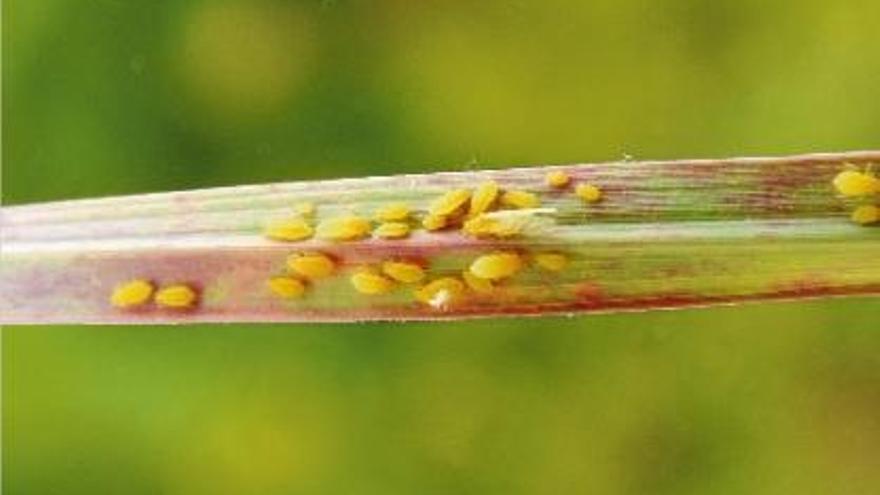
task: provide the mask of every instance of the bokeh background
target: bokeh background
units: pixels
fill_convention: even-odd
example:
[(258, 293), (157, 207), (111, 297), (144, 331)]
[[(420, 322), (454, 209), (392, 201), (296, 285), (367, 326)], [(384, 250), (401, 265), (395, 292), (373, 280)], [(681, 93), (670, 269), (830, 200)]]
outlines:
[[(205, 325), (182, 327), (10, 327), (3, 329), (3, 493), (253, 494), (522, 493), (836, 493), (880, 493), (880, 303), (871, 298), (642, 314), (424, 324), (305, 325)], [(634, 158), (709, 157), (875, 148), (880, 144), (880, 1), (661, 0), (417, 1), (4, 0), (3, 5), (3, 196), (6, 204), (248, 183), (480, 167)]]

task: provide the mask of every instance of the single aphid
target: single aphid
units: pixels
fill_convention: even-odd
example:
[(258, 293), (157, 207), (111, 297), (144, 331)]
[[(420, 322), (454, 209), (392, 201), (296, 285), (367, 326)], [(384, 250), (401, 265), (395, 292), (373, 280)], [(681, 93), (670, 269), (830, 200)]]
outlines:
[(468, 213), (468, 218), (473, 218), (487, 211), (494, 205), (499, 193), (499, 185), (494, 181), (490, 180), (485, 182), (478, 186), (470, 200), (470, 205)]
[(423, 220), (422, 223), (422, 227), (429, 231), (435, 231), (440, 230), (446, 227), (448, 223), (448, 219), (444, 216), (428, 214)]
[(155, 295), (155, 302), (162, 307), (178, 309), (185, 309), (193, 307), (196, 303), (198, 295), (196, 291), (190, 286), (183, 284), (175, 284), (161, 288)]
[(562, 171), (556, 170), (558, 171), (552, 171), (547, 173), (545, 177), (545, 181), (548, 186), (558, 189), (562, 189), (569, 185), (571, 181), (571, 177), (566, 173)]
[(365, 237), (370, 233), (371, 227), (369, 220), (356, 216), (344, 216), (325, 220), (318, 225), (316, 231), (317, 237), (327, 240), (340, 241), (349, 241), (361, 239)]
[(411, 211), (408, 205), (404, 203), (393, 203), (381, 207), (377, 209), (374, 216), (377, 221), (382, 222), (397, 222), (406, 220), (410, 216)]
[(873, 205), (860, 205), (851, 213), (851, 219), (852, 221), (861, 225), (867, 225), (880, 222), (880, 207)]
[(286, 266), (292, 271), (300, 275), (309, 279), (315, 280), (328, 277), (335, 271), (336, 265), (335, 261), (328, 256), (322, 253), (295, 253), (288, 256), (286, 260)]
[(569, 261), (565, 254), (548, 252), (546, 253), (539, 253), (534, 256), (535, 264), (546, 271), (555, 272), (560, 272), (565, 269)]
[(844, 196), (853, 197), (863, 196), (880, 193), (880, 179), (870, 174), (853, 170), (845, 170), (836, 175), (833, 180), (833, 184), (837, 191)]
[(314, 232), (312, 227), (303, 219), (299, 217), (292, 218), (270, 222), (266, 227), (263, 234), (270, 239), (285, 241), (297, 241), (311, 238)]
[(602, 192), (600, 188), (592, 184), (584, 183), (576, 185), (575, 194), (585, 202), (590, 203), (596, 203), (602, 199)]
[(501, 196), (500, 203), (507, 207), (521, 209), (535, 208), (540, 205), (540, 201), (537, 195), (526, 191), (518, 190), (505, 191)]
[(361, 270), (354, 273), (350, 279), (352, 286), (360, 293), (368, 295), (379, 295), (389, 293), (395, 286), (394, 281), (380, 274), (367, 270)]
[(415, 263), (399, 261), (387, 261), (382, 264), (382, 272), (389, 277), (399, 282), (406, 283), (416, 283), (421, 281), (425, 276), (425, 272), (422, 266)]
[(429, 215), (447, 217), (457, 213), (467, 203), (471, 196), (471, 192), (467, 189), (456, 189), (447, 192), (432, 202), (428, 212)]
[(398, 239), (403, 238), (409, 235), (410, 229), (409, 224), (402, 222), (386, 222), (381, 224), (375, 229), (374, 234), (377, 237), (387, 239)]
[(299, 214), (305, 217), (313, 217), (316, 212), (316, 205), (312, 202), (303, 202), (295, 205), (294, 210)]
[(305, 293), (306, 287), (302, 280), (290, 276), (282, 275), (280, 276), (274, 276), (267, 281), (267, 285), (271, 292), (278, 297), (288, 299), (294, 299), (302, 297)]
[(470, 272), (469, 270), (462, 270), (462, 277), (469, 288), (475, 292), (482, 294), (490, 293), (494, 288), (493, 283), (489, 280), (478, 277)]
[(511, 252), (496, 252), (489, 254), (480, 256), (470, 265), (469, 270), (475, 276), (488, 280), (495, 281), (510, 277), (518, 272), (523, 266), (522, 258), (518, 254)]
[(150, 281), (142, 279), (134, 279), (116, 286), (111, 296), (110, 301), (112, 305), (121, 308), (130, 308), (140, 306), (147, 303), (155, 290), (154, 286)]
[(456, 278), (452, 277), (443, 277), (430, 282), (424, 286), (413, 292), (417, 300), (438, 309), (446, 308), (460, 298), (463, 294), (465, 290), (465, 286), (463, 282)]

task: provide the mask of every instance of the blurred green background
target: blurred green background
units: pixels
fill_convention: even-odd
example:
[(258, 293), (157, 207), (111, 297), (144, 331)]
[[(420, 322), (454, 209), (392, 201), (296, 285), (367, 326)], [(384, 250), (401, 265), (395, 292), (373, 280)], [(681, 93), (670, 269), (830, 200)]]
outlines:
[[(658, 313), (431, 324), (297, 325), (203, 325), (188, 327), (10, 327), (3, 329), (3, 489), (8, 494), (567, 493), (879, 493), (880, 481), (880, 303), (870, 298)], [(867, 1), (649, 0), (543, 1), (412, 1), (4, 0), (3, 5), (3, 195), (5, 204), (247, 183), (510, 165), (636, 158), (708, 157), (877, 148), (880, 134), (880, 3)]]

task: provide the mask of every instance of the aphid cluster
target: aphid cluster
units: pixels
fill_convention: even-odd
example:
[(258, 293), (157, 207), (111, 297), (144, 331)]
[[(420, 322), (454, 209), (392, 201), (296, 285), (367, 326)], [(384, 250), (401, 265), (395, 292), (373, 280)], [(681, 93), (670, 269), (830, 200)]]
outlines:
[[(527, 256), (518, 252), (510, 251), (495, 251), (476, 257), (461, 273), (461, 277), (445, 276), (433, 280), (415, 291), (415, 296), (417, 300), (437, 309), (444, 309), (458, 302), (469, 290), (478, 295), (485, 295), (490, 294), (495, 290), (497, 285), (512, 278), (525, 268), (529, 260)], [(539, 268), (551, 272), (559, 272), (568, 262), (568, 258), (562, 253), (549, 252), (535, 254), (532, 259)]]
[[(462, 232), (472, 237), (505, 239), (522, 235), (532, 219), (532, 213), (538, 213), (541, 205), (540, 198), (534, 193), (521, 190), (503, 190), (493, 181), (487, 181), (476, 188), (470, 202), (470, 207), (461, 226)], [(602, 192), (597, 186), (581, 182), (574, 190), (575, 195), (587, 203), (595, 203), (601, 200)], [(545, 181), (549, 187), (559, 190), (565, 190), (571, 183), (571, 177), (561, 171), (553, 171), (546, 174)], [(504, 212), (512, 210), (520, 210), (529, 214), (523, 215)]]
[[(466, 234), (477, 237), (509, 238), (522, 234), (523, 216), (490, 214), (500, 209), (513, 210), (531, 210), (540, 207), (541, 203), (539, 196), (533, 192), (516, 189), (504, 190), (495, 181), (489, 180), (476, 187), (473, 191), (465, 188), (454, 189), (446, 192), (431, 202), (421, 219), (420, 227), (429, 232), (458, 227)], [(356, 215), (329, 218), (315, 224), (312, 218), (316, 209), (310, 202), (296, 206), (297, 214), (291, 217), (271, 222), (266, 226), (265, 235), (271, 239), (285, 241), (298, 241), (314, 237), (325, 240), (341, 242), (362, 240), (370, 235), (383, 239), (400, 239), (409, 236), (414, 226), (411, 208), (405, 203), (392, 203), (375, 210), (373, 221)], [(574, 189), (574, 194), (587, 204), (599, 202), (602, 198), (602, 191), (597, 185), (579, 182)], [(548, 172), (545, 178), (546, 184), (553, 189), (564, 190), (572, 184), (571, 176), (560, 170)]]
[(843, 196), (857, 200), (857, 204), (851, 213), (850, 217), (853, 222), (862, 225), (880, 224), (880, 179), (874, 173), (870, 165), (866, 170), (859, 170), (851, 165), (847, 165), (846, 169), (836, 175), (832, 182), (835, 189)]
[[(350, 277), (350, 283), (356, 292), (366, 295), (383, 295), (392, 292), (400, 285), (416, 285), (413, 291), (414, 299), (437, 309), (444, 309), (460, 301), (469, 289), (477, 294), (490, 294), (496, 285), (513, 277), (525, 267), (529, 260), (527, 256), (513, 251), (496, 251), (478, 256), (463, 269), (460, 276), (444, 275), (422, 284), (427, 277), (426, 266), (417, 262), (405, 260), (387, 260), (376, 266), (360, 266)], [(558, 273), (567, 265), (568, 259), (563, 253), (543, 252), (534, 255), (532, 259), (537, 267), (548, 272)]]
[[(316, 220), (316, 207), (312, 202), (294, 205), (291, 217), (270, 221), (264, 228), (264, 236), (276, 241), (293, 242), (314, 238), (335, 242), (354, 242), (372, 237), (379, 240), (403, 239), (420, 227), (427, 231), (458, 229), (465, 235), (480, 238), (508, 239), (522, 235), (540, 210), (541, 198), (534, 192), (517, 189), (505, 189), (490, 179), (471, 190), (464, 188), (447, 191), (436, 198), (417, 216), (406, 203), (391, 203), (379, 207), (370, 218), (353, 214)], [(468, 293), (485, 296), (493, 293), (498, 286), (506, 283), (530, 264), (549, 273), (561, 273), (568, 264), (568, 256), (557, 252), (542, 252), (531, 255), (524, 250), (510, 249), (492, 251), (478, 256), (456, 273), (439, 273), (432, 280), (428, 276), (428, 261), (390, 258), (373, 265), (362, 265), (347, 271), (351, 287), (358, 294), (377, 296), (388, 294), (402, 286), (411, 286), (413, 300), (439, 310), (445, 309), (463, 301)], [(289, 254), (280, 273), (269, 276), (265, 283), (268, 291), (275, 298), (293, 300), (305, 297), (319, 281), (336, 275), (341, 269), (343, 260), (323, 252), (307, 251)], [(111, 305), (126, 309), (140, 307), (153, 302), (160, 307), (183, 309), (195, 307), (199, 293), (190, 285), (176, 284), (157, 288), (147, 279), (134, 279), (118, 286), (110, 297)], [(545, 185), (559, 192), (571, 188), (574, 195), (588, 204), (600, 201), (603, 193), (596, 185), (581, 183), (572, 187), (572, 178), (560, 169), (546, 174)]]
[(126, 309), (142, 308), (153, 302), (157, 307), (175, 309), (189, 309), (195, 307), (198, 301), (198, 291), (190, 285), (180, 283), (176, 283), (158, 287), (150, 280), (137, 278), (121, 283), (115, 287), (110, 297), (110, 303), (117, 308)]

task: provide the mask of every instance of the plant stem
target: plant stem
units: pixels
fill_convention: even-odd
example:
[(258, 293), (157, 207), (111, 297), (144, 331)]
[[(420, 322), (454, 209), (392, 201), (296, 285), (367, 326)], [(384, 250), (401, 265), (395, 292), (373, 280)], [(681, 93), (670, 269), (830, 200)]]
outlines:
[[(848, 164), (858, 167), (880, 162), (880, 150), (770, 158), (628, 162), (461, 172), (247, 186), (5, 207), (0, 214), (2, 237), (0, 276), (0, 321), (7, 323), (179, 323), (213, 321), (338, 321), (436, 319), (482, 316), (549, 314), (672, 308), (760, 300), (880, 294), (880, 229), (851, 224), (847, 218), (854, 203), (836, 195), (830, 182)], [(541, 208), (520, 212), (536, 225), (511, 238), (472, 238), (457, 228), (432, 232), (417, 230), (407, 238), (334, 242), (312, 238), (299, 242), (277, 242), (262, 235), (268, 221), (293, 215), (294, 205), (308, 201), (318, 206), (312, 223), (351, 214), (369, 217), (379, 207), (397, 201), (411, 204), (416, 217), (424, 215), (433, 199), (454, 188), (472, 188), (491, 179), (505, 189), (530, 191), (540, 197)], [(351, 273), (392, 259), (413, 260), (426, 268), (429, 278), (458, 277), (477, 256), (498, 251), (518, 253), (528, 266), (514, 277), (497, 284), (487, 293), (471, 292), (447, 304), (424, 304), (412, 296), (417, 286), (401, 285), (387, 294), (369, 296), (355, 292), (348, 281)], [(296, 252), (323, 252), (338, 264), (334, 277), (310, 283), (305, 298), (280, 299), (266, 289), (267, 278), (285, 271), (285, 257)], [(115, 286), (130, 279), (146, 279), (156, 284), (185, 283), (198, 293), (198, 304), (188, 308), (158, 308), (152, 303), (126, 310), (107, 303)], [(585, 205), (569, 188), (558, 190), (543, 184), (550, 170), (564, 170), (574, 182), (596, 184), (603, 192), (602, 202)], [(570, 263), (556, 274), (539, 269), (531, 260), (540, 252), (562, 253)]]

